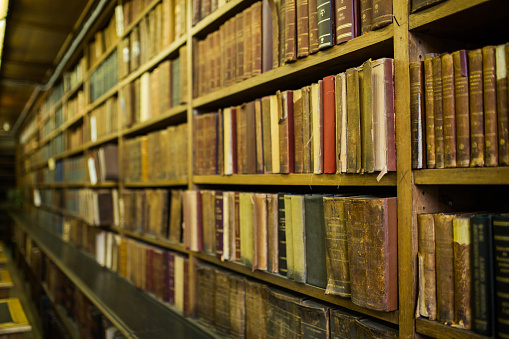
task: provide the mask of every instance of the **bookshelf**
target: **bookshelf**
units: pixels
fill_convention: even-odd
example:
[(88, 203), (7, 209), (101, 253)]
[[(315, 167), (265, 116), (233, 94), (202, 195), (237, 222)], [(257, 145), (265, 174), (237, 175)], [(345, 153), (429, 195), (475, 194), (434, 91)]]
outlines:
[[(23, 145), (36, 144), (19, 156), (22, 188), (60, 189), (91, 188), (117, 189), (120, 195), (127, 190), (139, 191), (149, 189), (218, 189), (248, 191), (288, 191), (294, 193), (341, 193), (344, 189), (371, 193), (388, 192), (397, 195), (398, 243), (398, 290), (399, 306), (397, 311), (379, 312), (355, 305), (350, 299), (326, 295), (323, 289), (301, 283), (270, 273), (252, 270), (236, 262), (222, 261), (211, 255), (186, 249), (184, 245), (127, 230), (117, 225), (106, 227), (111, 231), (124, 237), (181, 253), (189, 258), (190, 265), (203, 262), (295, 292), (361, 313), (397, 326), (401, 338), (410, 338), (416, 335), (483, 338), (473, 333), (415, 316), (419, 281), (417, 267), (417, 213), (450, 212), (452, 206), (444, 207), (444, 199), (460, 211), (479, 210), (469, 199), (483, 202), (480, 206), (490, 209), (494, 193), (502, 193), (505, 186), (509, 184), (509, 167), (428, 169), (412, 169), (410, 99), (410, 81), (409, 62), (422, 60), (427, 52), (450, 52), (463, 48), (479, 48), (489, 43), (498, 44), (505, 43), (504, 33), (507, 29), (508, 2), (500, 0), (447, 0), (415, 13), (410, 12), (410, 0), (393, 0), (393, 23), (344, 43), (201, 96), (193, 97), (193, 50), (197, 41), (218, 30), (224, 22), (251, 6), (255, 1), (231, 0), (192, 26), (192, 2), (187, 2), (185, 32), (163, 47), (126, 75), (118, 77), (116, 85), (91, 102), (89, 93), (92, 73), (116, 50), (119, 59), (117, 67), (121, 68), (122, 40), (130, 36), (163, 0), (149, 2), (124, 29), (113, 45), (106, 49), (84, 73), (83, 79), (54, 102), (49, 101), (49, 93), (42, 97), (37, 107), (44, 106), (39, 114), (36, 110), (28, 120), (42, 127), (47, 119), (53, 119), (57, 107), (62, 107), (82, 89), (85, 95), (85, 109), (44, 137), (38, 135), (40, 128), (29, 134)], [(378, 182), (376, 174), (264, 174), (196, 175), (193, 171), (193, 137), (194, 119), (197, 115), (240, 104), (285, 90), (301, 88), (327, 76), (361, 64), (369, 58), (375, 59), (384, 57), (394, 58), (394, 73), (396, 125), (397, 172), (388, 172)], [(52, 155), (50, 159), (59, 160), (82, 154), (87, 158), (93, 148), (110, 143), (118, 144), (120, 165), (126, 155), (123, 146), (132, 139), (182, 123), (187, 123), (187, 178), (147, 180), (130, 182), (125, 180), (125, 169), (121, 166), (119, 180), (91, 185), (86, 178), (77, 183), (23, 183), (31, 174), (48, 168), (48, 160), (31, 162), (40, 151), (58, 135), (82, 124), (89, 113), (114, 96), (117, 100), (117, 130), (75, 149)], [(123, 88), (132, 85), (147, 73), (151, 73), (165, 61), (175, 62), (177, 59), (188, 66), (179, 74), (187, 83), (186, 100), (181, 100), (157, 115), (125, 126), (121, 120)], [(93, 31), (107, 26), (113, 15), (113, 4), (98, 21), (88, 39), (93, 41)], [(77, 218), (60, 208), (42, 208), (66, 217)], [(86, 44), (81, 52), (88, 60), (90, 51)], [(507, 199), (494, 205), (502, 209)], [(72, 265), (65, 270), (72, 275)], [(191, 305), (196, 297), (191, 293)], [(181, 54), (183, 46), (187, 54)]]

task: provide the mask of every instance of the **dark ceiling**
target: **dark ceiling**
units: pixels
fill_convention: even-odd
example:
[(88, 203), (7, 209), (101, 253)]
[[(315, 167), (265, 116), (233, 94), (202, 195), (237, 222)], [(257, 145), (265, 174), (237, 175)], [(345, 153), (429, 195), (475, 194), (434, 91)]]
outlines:
[(95, 0), (10, 0), (8, 12), (2, 59), (0, 69), (0, 131), (5, 122), (13, 126), (37, 85), (43, 85), (47, 83), (63, 54), (79, 31), (84, 20), (82, 13), (87, 13)]

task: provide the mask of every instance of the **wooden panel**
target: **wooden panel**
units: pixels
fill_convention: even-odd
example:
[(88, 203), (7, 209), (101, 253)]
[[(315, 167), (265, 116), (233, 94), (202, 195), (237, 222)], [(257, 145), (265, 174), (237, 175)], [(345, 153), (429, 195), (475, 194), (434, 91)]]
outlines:
[(156, 181), (142, 182), (127, 182), (123, 185), (127, 188), (133, 188), (154, 187), (166, 187), (185, 186), (188, 184), (188, 180), (185, 178), (181, 178), (183, 179), (165, 180)]
[(471, 331), (466, 330), (452, 327), (447, 325), (442, 324), (436, 321), (431, 321), (427, 319), (421, 318), (416, 318), (416, 330), (418, 333), (440, 339), (444, 338), (459, 339), (485, 339), (490, 338), (485, 336), (479, 335)]
[(509, 167), (485, 167), (483, 168), (460, 168), (436, 169), (418, 170), (414, 171), (415, 183), (421, 185), (509, 185)]

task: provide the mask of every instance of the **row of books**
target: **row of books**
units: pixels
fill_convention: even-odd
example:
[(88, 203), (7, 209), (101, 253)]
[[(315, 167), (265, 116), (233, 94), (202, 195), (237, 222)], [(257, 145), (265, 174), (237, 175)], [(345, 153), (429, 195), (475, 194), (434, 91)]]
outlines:
[(54, 119), (48, 118), (50, 119), (45, 120), (42, 127), (40, 131), (40, 138), (43, 139), (51, 133), (55, 128), (55, 123)]
[(50, 112), (50, 108), (57, 104), (57, 103), (64, 95), (64, 85), (63, 81), (59, 81), (55, 86), (53, 86), (45, 103), (42, 108), (43, 115), (42, 118), (44, 119)]
[(83, 126), (83, 143), (91, 142), (95, 142), (101, 138), (112, 134), (118, 131), (119, 127), (119, 119), (117, 101), (117, 96), (112, 96), (99, 106), (97, 107), (85, 116)]
[(55, 109), (54, 117), (55, 123), (55, 127), (53, 128), (59, 128), (64, 122), (64, 115), (63, 106), (61, 105)]
[(304, 195), (280, 193), (276, 194), (201, 190), (190, 190), (183, 193), (184, 243), (187, 249), (215, 255), (220, 259), (241, 263), (249, 268), (280, 274), (301, 283), (306, 283), (326, 289), (325, 293), (349, 297), (359, 306), (381, 311), (392, 311), (398, 309), (396, 244), (397, 238), (396, 198), (379, 198), (371, 196), (325, 196), (320, 194)]
[(83, 155), (79, 155), (71, 158), (66, 158), (55, 162), (54, 177), (54, 182), (77, 183), (84, 183), (86, 178), (86, 160)]
[(195, 316), (200, 323), (215, 330), (219, 335), (235, 338), (373, 338), (398, 338), (398, 333), (396, 329), (382, 323), (349, 310), (327, 304), (312, 298), (304, 297), (245, 277), (207, 264), (199, 263), (195, 267), (196, 285), (196, 295)]
[(89, 102), (92, 103), (93, 102), (112, 88), (118, 83), (118, 63), (117, 52), (115, 49), (92, 73), (90, 80), (90, 86), (89, 90), (90, 94), (90, 98)]
[(123, 120), (122, 123), (124, 127), (129, 127), (138, 123), (145, 121), (163, 114), (169, 109), (183, 103), (187, 100), (187, 81), (185, 75), (187, 71), (186, 52), (186, 47), (182, 46), (179, 51), (182, 56), (171, 60), (165, 60), (150, 72), (146, 72), (132, 82), (125, 86), (120, 91), (120, 96)]
[(230, 0), (192, 0), (192, 25), (194, 26), (204, 18), (218, 9), (225, 5)]
[(65, 189), (65, 210), (69, 213), (79, 217), (92, 226), (119, 226), (118, 191), (115, 189)]
[(86, 107), (86, 103), (84, 94), (83, 90), (79, 90), (75, 95), (67, 100), (66, 107), (65, 119), (66, 121), (70, 121), (72, 120), (85, 110)]
[(438, 55), (434, 53), (427, 54), (423, 62), (410, 63), (412, 138), (412, 168), (438, 168), (504, 166), (509, 165), (509, 131), (507, 77), (509, 54), (509, 44), (494, 46), (488, 46), (470, 51), (464, 50)]
[(106, 27), (102, 30), (99, 30), (95, 33), (94, 38), (88, 45), (88, 55), (89, 59), (88, 64), (90, 67), (94, 67), (104, 54), (111, 48), (115, 45), (118, 39), (117, 25), (116, 16), (112, 16)]
[(86, 57), (82, 57), (74, 67), (69, 71), (65, 72), (63, 77), (64, 85), (64, 89), (66, 92), (71, 90), (75, 88), (78, 84), (82, 83), (85, 74), (87, 69)]
[(163, 180), (180, 179), (187, 177), (187, 123), (174, 126), (169, 126), (168, 128), (141, 136), (125, 140), (122, 156), (123, 166), (124, 171), (123, 176), (127, 182), (133, 182)]
[(49, 159), (65, 151), (65, 137), (63, 133), (57, 135), (47, 143), (45, 144), (35, 152), (31, 158), (32, 165), (47, 161)]
[(379, 178), (389, 171), (396, 171), (394, 96), (394, 70), (393, 59), (385, 58), (373, 61), (368, 60), (361, 66), (336, 75), (328, 76), (318, 82), (300, 89), (283, 91), (251, 102), (207, 114), (195, 115), (193, 139), (194, 173), (198, 175), (225, 174), (290, 173), (367, 173), (380, 172)]
[(118, 144), (108, 144), (97, 148), (90, 150), (87, 159), (88, 177), (87, 181), (94, 185), (98, 183), (103, 183), (109, 181), (115, 181), (119, 179), (118, 152)]
[(434, 214), (419, 214), (417, 219), (418, 223), (419, 300), (419, 312), (421, 316), (454, 326), (472, 330), (486, 336), (504, 337), (509, 331), (507, 314), (504, 306), (507, 302), (508, 280), (506, 265), (509, 219), (508, 214), (457, 213), (438, 213)]
[(66, 129), (65, 133), (66, 137), (65, 150), (68, 151), (74, 150), (79, 148), (83, 146), (84, 142), (84, 135), (85, 131), (84, 130), (86, 125), (82, 124), (78, 124), (78, 125), (73, 126)]

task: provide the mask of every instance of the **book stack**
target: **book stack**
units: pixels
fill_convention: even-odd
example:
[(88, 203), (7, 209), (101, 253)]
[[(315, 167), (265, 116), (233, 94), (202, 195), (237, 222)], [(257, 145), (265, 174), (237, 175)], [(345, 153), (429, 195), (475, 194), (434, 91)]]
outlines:
[(393, 59), (385, 58), (373, 61), (368, 59), (363, 65), (340, 74), (326, 77), (318, 82), (297, 90), (278, 91), (275, 95), (267, 96), (242, 105), (225, 108), (217, 112), (195, 115), (193, 149), (195, 157), (194, 174), (199, 175), (224, 174), (299, 173), (368, 173), (379, 172), (379, 179), (388, 171), (396, 171)]
[(119, 128), (118, 113), (117, 96), (113, 96), (97, 107), (88, 114), (85, 117), (83, 126), (84, 142), (96, 142), (101, 138), (115, 133)]
[(311, 284), (325, 289), (325, 293), (349, 297), (359, 306), (381, 311), (392, 311), (397, 309), (397, 272), (396, 241), (397, 237), (396, 198), (382, 198), (370, 196), (360, 197), (288, 194), (282, 193), (274, 194), (204, 190), (196, 191), (184, 191), (183, 199), (184, 243), (187, 249), (214, 255), (221, 259), (241, 263), (253, 270), (260, 270), (282, 275), (301, 283)]
[(56, 128), (60, 127), (63, 123), (64, 121), (63, 106), (60, 105), (59, 107), (55, 109), (54, 118), (54, 128)]
[(63, 172), (63, 182), (70, 183), (85, 183), (85, 174), (86, 162), (84, 156), (77, 156), (72, 158), (66, 158), (62, 160), (63, 166), (62, 164)]
[(204, 18), (218, 9), (225, 5), (230, 0), (217, 0), (213, 1), (209, 0), (192, 0), (192, 25), (194, 26)]
[(89, 102), (92, 103), (93, 102), (107, 92), (112, 88), (118, 83), (118, 63), (117, 50), (114, 50), (92, 73), (90, 79), (90, 86), (89, 90), (90, 94), (90, 98)]
[(84, 144), (86, 131), (87, 125), (80, 124), (73, 127), (71, 127), (67, 129), (65, 134), (66, 136), (66, 144), (65, 142), (66, 150), (69, 151), (74, 150), (80, 147)]
[(85, 99), (83, 90), (79, 90), (76, 94), (76, 95), (71, 98), (68, 99), (66, 105), (66, 116), (65, 121), (70, 121), (72, 120), (83, 112), (86, 107)]
[(65, 192), (65, 208), (67, 212), (80, 218), (91, 226), (110, 226), (119, 224), (118, 197), (118, 193), (116, 189), (67, 189)]
[(470, 329), (479, 334), (490, 337), (499, 337), (508, 332), (507, 323), (508, 318), (503, 306), (507, 301), (507, 272), (504, 259), (507, 255), (507, 238), (509, 227), (509, 216), (504, 214), (460, 213), (437, 213), (435, 214), (419, 214), (417, 219), (418, 223), (419, 304), (418, 309), (421, 316), (460, 328)]
[(116, 43), (118, 38), (116, 28), (116, 17), (113, 15), (107, 26), (102, 30), (97, 31), (94, 36), (94, 38), (88, 45), (88, 58), (89, 56), (88, 64), (90, 67), (94, 67), (104, 54), (110, 50)]
[(87, 70), (86, 62), (86, 58), (82, 57), (79, 61), (74, 67), (73, 69), (65, 73), (64, 74), (64, 89), (66, 92), (69, 91), (79, 85), (83, 80), (83, 76)]
[(88, 179), (87, 181), (94, 185), (95, 184), (118, 180), (119, 176), (118, 155), (118, 146), (115, 144), (109, 144), (90, 150), (87, 159)]
[(509, 138), (507, 76), (507, 60), (509, 60), (509, 44), (494, 46), (487, 46), (474, 50), (463, 50), (439, 55), (432, 53), (427, 54), (423, 62), (414, 62), (410, 64), (412, 134), (412, 167), (417, 169), (431, 168), (480, 167), (509, 166), (509, 150), (507, 143)]

